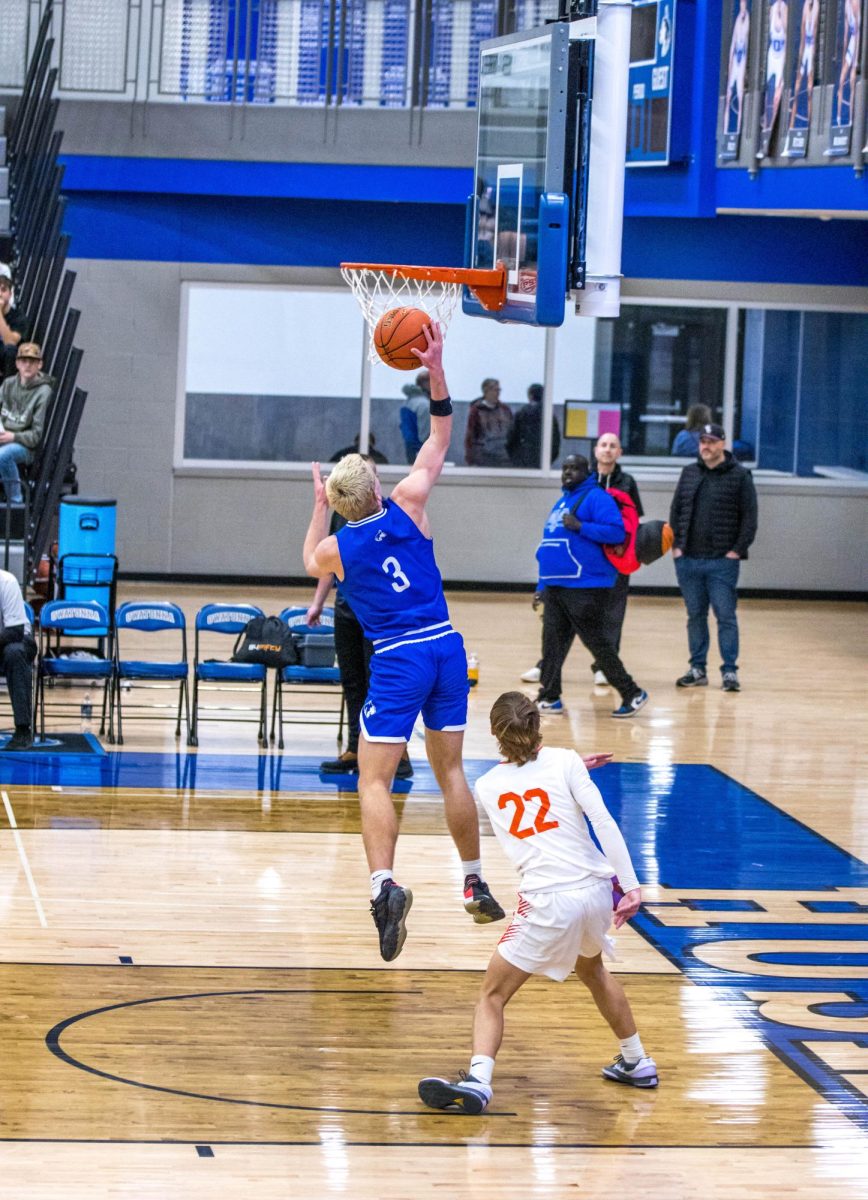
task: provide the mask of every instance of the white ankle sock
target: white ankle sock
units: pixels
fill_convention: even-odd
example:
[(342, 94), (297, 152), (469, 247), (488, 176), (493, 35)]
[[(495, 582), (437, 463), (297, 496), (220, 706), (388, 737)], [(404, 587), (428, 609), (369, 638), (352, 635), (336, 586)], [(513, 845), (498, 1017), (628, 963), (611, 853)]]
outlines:
[(493, 1057), (482, 1055), (474, 1055), (471, 1059), (469, 1073), (474, 1079), (486, 1084), (490, 1089), (491, 1085), (495, 1061)]
[(638, 1033), (620, 1041), (621, 1055), (625, 1062), (631, 1064), (638, 1062), (641, 1058), (645, 1056), (645, 1052)]
[(371, 885), (371, 895), (373, 900), (376, 900), (380, 893), (382, 885), (385, 881), (393, 879), (393, 872), (389, 869), (385, 869), (372, 872), (370, 877)]
[(465, 879), (468, 875), (475, 874), (482, 880), (481, 858), (476, 860), (461, 861), (461, 867)]

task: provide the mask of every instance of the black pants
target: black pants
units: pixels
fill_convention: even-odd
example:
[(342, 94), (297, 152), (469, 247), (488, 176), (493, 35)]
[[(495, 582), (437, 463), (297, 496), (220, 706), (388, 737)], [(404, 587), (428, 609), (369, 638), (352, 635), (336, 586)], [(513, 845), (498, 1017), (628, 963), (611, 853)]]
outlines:
[[(621, 634), (625, 617), (629, 588), (629, 575), (618, 572), (614, 585), (611, 589), (607, 589), (608, 597), (603, 617), (603, 631), (606, 637), (616, 652), (620, 651)], [(602, 665), (595, 660), (591, 668), (595, 672), (603, 669)]]
[(641, 690), (626, 670), (605, 632), (605, 619), (610, 589), (547, 587), (545, 591), (545, 603), (540, 700), (552, 701), (561, 698), (562, 669), (573, 635), (577, 635), (604, 672), (609, 683), (616, 688), (624, 702), (629, 702)]
[(336, 656), (347, 707), (348, 736), (347, 749), (357, 753), (360, 731), (360, 715), (367, 694), (369, 677), (369, 667), (372, 650), (371, 644), (364, 636), (361, 626), (348, 604), (339, 599), (335, 606), (335, 618), (334, 631)]
[(16, 727), (30, 727), (32, 723), (32, 665), (37, 653), (36, 642), (26, 637), (23, 641), (10, 643), (2, 648), (2, 668), (6, 679)]

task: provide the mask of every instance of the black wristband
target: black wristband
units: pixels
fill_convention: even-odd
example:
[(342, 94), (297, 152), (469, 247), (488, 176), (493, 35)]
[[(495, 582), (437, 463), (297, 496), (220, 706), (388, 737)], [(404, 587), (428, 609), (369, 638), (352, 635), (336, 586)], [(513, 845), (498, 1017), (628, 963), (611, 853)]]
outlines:
[(429, 410), (431, 416), (444, 417), (451, 415), (453, 411), (452, 407), (451, 398), (447, 396), (444, 400), (436, 401), (432, 399), (429, 402)]

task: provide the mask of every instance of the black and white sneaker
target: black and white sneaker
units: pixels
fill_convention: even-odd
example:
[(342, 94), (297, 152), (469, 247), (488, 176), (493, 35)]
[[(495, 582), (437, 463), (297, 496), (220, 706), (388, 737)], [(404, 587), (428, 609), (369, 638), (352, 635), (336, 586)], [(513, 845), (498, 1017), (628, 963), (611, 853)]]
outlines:
[(612, 711), (611, 716), (619, 719), (630, 718), (634, 716), (642, 709), (649, 699), (648, 693), (644, 689), (627, 701), (622, 703), (616, 710)]
[(690, 667), (686, 674), (676, 680), (676, 686), (680, 688), (699, 687), (703, 687), (708, 685), (708, 679), (706, 671), (696, 667)]
[(652, 1088), (657, 1087), (659, 1082), (656, 1064), (652, 1058), (644, 1056), (635, 1063), (629, 1064), (619, 1054), (610, 1066), (602, 1068), (601, 1073), (604, 1078), (617, 1082), (640, 1088)]
[(737, 673), (733, 671), (723, 672), (722, 679), (722, 690), (726, 692), (740, 692), (740, 685)]
[(464, 906), (466, 911), (472, 915), (475, 923), (482, 924), (494, 922), (505, 918), (505, 912), (490, 892), (488, 885), (475, 874), (466, 876), (464, 883)]
[(371, 913), (379, 935), (381, 957), (388, 962), (393, 961), (400, 953), (406, 938), (406, 917), (412, 905), (412, 891), (399, 886), (392, 880), (386, 880), (382, 885), (379, 895), (371, 904)]
[(423, 1078), (419, 1083), (418, 1090), (420, 1099), (429, 1108), (460, 1113), (467, 1115), (480, 1115), (488, 1105), (493, 1094), (490, 1086), (469, 1075), (454, 1083), (438, 1077)]

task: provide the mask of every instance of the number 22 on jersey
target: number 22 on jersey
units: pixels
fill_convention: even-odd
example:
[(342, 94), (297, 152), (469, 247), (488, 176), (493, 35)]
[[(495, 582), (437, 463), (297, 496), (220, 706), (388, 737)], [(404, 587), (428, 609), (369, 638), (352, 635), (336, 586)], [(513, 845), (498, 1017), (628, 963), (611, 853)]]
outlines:
[[(550, 799), (547, 792), (539, 788), (526, 790), (521, 797), (517, 793), (509, 792), (501, 795), (498, 800), (498, 807), (505, 810), (510, 804), (515, 806), (509, 830), (509, 834), (521, 840), (557, 828), (559, 824), (557, 820), (547, 820), (550, 809)], [(538, 801), (538, 808), (532, 820), (525, 806), (532, 801)], [(525, 823), (526, 816), (529, 823)]]

